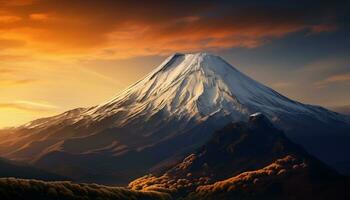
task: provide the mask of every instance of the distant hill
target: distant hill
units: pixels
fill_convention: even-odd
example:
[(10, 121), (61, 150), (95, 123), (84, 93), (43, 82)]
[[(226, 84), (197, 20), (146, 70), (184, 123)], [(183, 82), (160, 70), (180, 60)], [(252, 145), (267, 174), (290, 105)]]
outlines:
[(12, 161), (7, 160), (2, 158), (0, 158), (0, 178), (7, 177), (12, 177), (26, 179), (34, 179), (51, 181), (64, 180), (68, 180), (70, 179), (56, 174), (44, 171), (45, 170), (38, 169), (29, 165)]

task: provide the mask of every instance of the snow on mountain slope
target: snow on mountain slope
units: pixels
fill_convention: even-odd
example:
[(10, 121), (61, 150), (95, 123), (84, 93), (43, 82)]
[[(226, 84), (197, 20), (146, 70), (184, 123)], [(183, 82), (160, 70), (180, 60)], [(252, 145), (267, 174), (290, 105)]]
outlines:
[[(205, 142), (215, 130), (232, 121), (246, 120), (251, 113), (262, 112), (280, 128), (286, 130), (286, 134), (296, 142), (302, 144), (308, 150), (325, 160), (340, 161), (349, 151), (348, 144), (350, 125), (350, 118), (317, 106), (306, 105), (292, 100), (259, 83), (240, 72), (221, 58), (217, 56), (205, 53), (183, 54), (178, 53), (167, 58), (164, 62), (145, 77), (110, 100), (94, 107), (75, 109), (56, 116), (37, 120), (16, 128), (7, 131), (12, 134), (0, 135), (0, 154), (11, 159), (25, 160), (38, 163), (46, 168), (61, 166), (65, 169), (72, 165), (77, 166), (76, 162), (97, 163), (98, 159), (102, 162), (109, 161), (102, 166), (90, 167), (94, 170), (111, 168), (120, 163), (118, 159), (126, 160), (125, 165), (119, 166), (124, 170), (132, 170), (128, 164), (137, 165), (139, 159), (147, 159), (149, 169), (156, 167), (167, 160), (187, 152), (197, 147)], [(334, 148), (335, 143), (343, 149), (324, 150)], [(341, 145), (338, 141), (344, 141)], [(323, 137), (314, 137), (319, 135)]]
[(281, 95), (267, 87), (257, 82), (243, 74), (227, 63), (219, 57), (204, 53), (199, 53), (195, 54), (174, 54), (146, 77), (110, 101), (86, 112), (95, 119), (100, 119), (109, 115), (125, 110), (130, 110), (123, 122), (132, 119), (135, 114), (146, 112), (151, 115), (164, 108), (168, 115), (175, 115), (180, 118), (186, 118), (195, 117), (199, 120), (213, 114), (218, 112), (225, 113), (233, 113), (232, 117), (239, 115), (244, 116), (256, 111), (261, 111), (272, 117), (277, 113), (293, 113), (315, 114), (314, 108), (295, 102)]
[[(72, 117), (74, 122), (84, 119), (88, 119), (98, 121), (117, 113), (122, 113), (125, 115), (115, 123), (116, 126), (125, 125), (141, 114), (151, 116), (161, 110), (169, 116), (175, 116), (180, 119), (193, 117), (200, 120), (216, 113), (229, 114), (235, 119), (239, 119), (257, 111), (261, 112), (272, 118), (284, 113), (289, 114), (300, 114), (311, 115), (325, 122), (330, 118), (342, 121), (349, 122), (349, 118), (328, 111), (326, 117), (319, 113), (325, 110), (314, 106), (306, 105), (291, 100), (283, 96), (271, 89), (259, 83), (240, 72), (221, 58), (207, 53), (181, 54), (177, 53), (167, 58), (163, 63), (144, 78), (133, 85), (108, 102), (104, 103), (92, 108), (83, 110), (76, 110), (66, 113), (60, 117), (66, 119)], [(54, 117), (49, 120), (55, 120)]]

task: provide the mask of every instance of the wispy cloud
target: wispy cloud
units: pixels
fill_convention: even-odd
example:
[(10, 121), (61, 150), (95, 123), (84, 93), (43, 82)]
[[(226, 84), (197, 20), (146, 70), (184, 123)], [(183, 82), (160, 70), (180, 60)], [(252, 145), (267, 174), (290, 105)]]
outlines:
[(19, 80), (0, 80), (0, 87), (5, 87), (12, 86), (23, 85), (35, 82), (38, 80), (30, 79), (21, 79)]
[(15, 109), (27, 111), (36, 112), (47, 112), (56, 110), (59, 107), (46, 103), (41, 103), (29, 101), (16, 101), (12, 102), (0, 102), (0, 109), (6, 108), (9, 109)]
[(102, 80), (106, 81), (115, 85), (122, 88), (122, 87), (126, 86), (122, 84), (116, 80), (110, 77), (105, 75), (98, 72), (85, 67), (81, 67), (80, 69), (84, 72), (85, 72), (94, 76)]
[(33, 13), (29, 15), (29, 17), (31, 20), (40, 21), (46, 21), (50, 19), (49, 15), (45, 13)]
[(348, 74), (343, 74), (333, 75), (328, 77), (323, 80), (319, 81), (315, 83), (316, 85), (317, 86), (322, 87), (326, 86), (330, 84), (339, 83), (350, 83), (350, 73), (346, 73)]
[(0, 3), (4, 5), (15, 6), (21, 6), (33, 4), (35, 2), (39, 0), (0, 0)]
[(16, 39), (1, 39), (0, 37), (0, 50), (3, 50), (16, 48), (23, 47), (25, 45), (25, 41)]
[(311, 35), (314, 34), (325, 32), (330, 32), (335, 31), (339, 28), (334, 24), (318, 24), (316, 25), (310, 26), (311, 31), (310, 33)]
[(21, 72), (13, 68), (9, 67), (0, 67), (0, 88), (2, 88), (10, 86), (14, 86), (30, 84), (34, 82), (37, 82), (38, 80), (32, 78), (28, 78), (21, 76)]
[(11, 23), (16, 22), (21, 20), (22, 18), (17, 16), (11, 15), (0, 15), (0, 23)]
[(8, 74), (13, 72), (13, 70), (6, 68), (0, 68), (0, 75), (4, 74)]

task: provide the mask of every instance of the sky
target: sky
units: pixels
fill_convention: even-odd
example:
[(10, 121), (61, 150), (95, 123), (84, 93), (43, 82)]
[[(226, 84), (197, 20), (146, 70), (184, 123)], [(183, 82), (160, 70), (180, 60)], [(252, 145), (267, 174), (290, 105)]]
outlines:
[(164, 1), (73, 0), (0, 0), (0, 127), (16, 126), (37, 118), (54, 115), (73, 108), (91, 106), (106, 101), (131, 84), (144, 76), (159, 64), (168, 56), (176, 52), (209, 52), (221, 56), (238, 69), (253, 78), (289, 97), (304, 103), (321, 105), (343, 113), (350, 113), (350, 5), (340, 1), (285, 1), (198, 1), (194, 0), (180, 1)]

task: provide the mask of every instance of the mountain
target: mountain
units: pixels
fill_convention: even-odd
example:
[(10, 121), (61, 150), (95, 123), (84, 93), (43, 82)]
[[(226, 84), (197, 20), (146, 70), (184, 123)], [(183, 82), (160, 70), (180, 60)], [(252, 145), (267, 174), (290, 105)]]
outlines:
[(275, 128), (263, 114), (253, 114), (247, 122), (241, 122), (231, 123), (214, 133), (212, 138), (202, 147), (163, 173), (147, 175), (135, 180), (129, 184), (129, 188), (142, 191), (157, 191), (167, 193), (176, 199), (299, 199), (348, 199), (350, 195), (348, 191), (350, 187), (349, 181), (314, 157), (309, 155), (302, 147), (293, 143), (285, 136), (283, 132)]
[(336, 163), (345, 163), (350, 160), (349, 156), (350, 148), (350, 117), (330, 111), (318, 106), (307, 105), (294, 101), (259, 83), (240, 72), (221, 58), (217, 56), (205, 53), (175, 54), (166, 59), (163, 63), (142, 79), (131, 86), (109, 101), (90, 108), (78, 108), (56, 116), (36, 120), (19, 127), (3, 130), (0, 136), (0, 155), (10, 159), (25, 161), (52, 172), (71, 177), (76, 180), (104, 183), (125, 183), (149, 171), (158, 171), (164, 169), (182, 159), (186, 155), (207, 142), (214, 131), (233, 121), (247, 120), (252, 113), (260, 112), (267, 116), (277, 127), (285, 131), (288, 138), (304, 147), (307, 151), (335, 167), (341, 168)]

